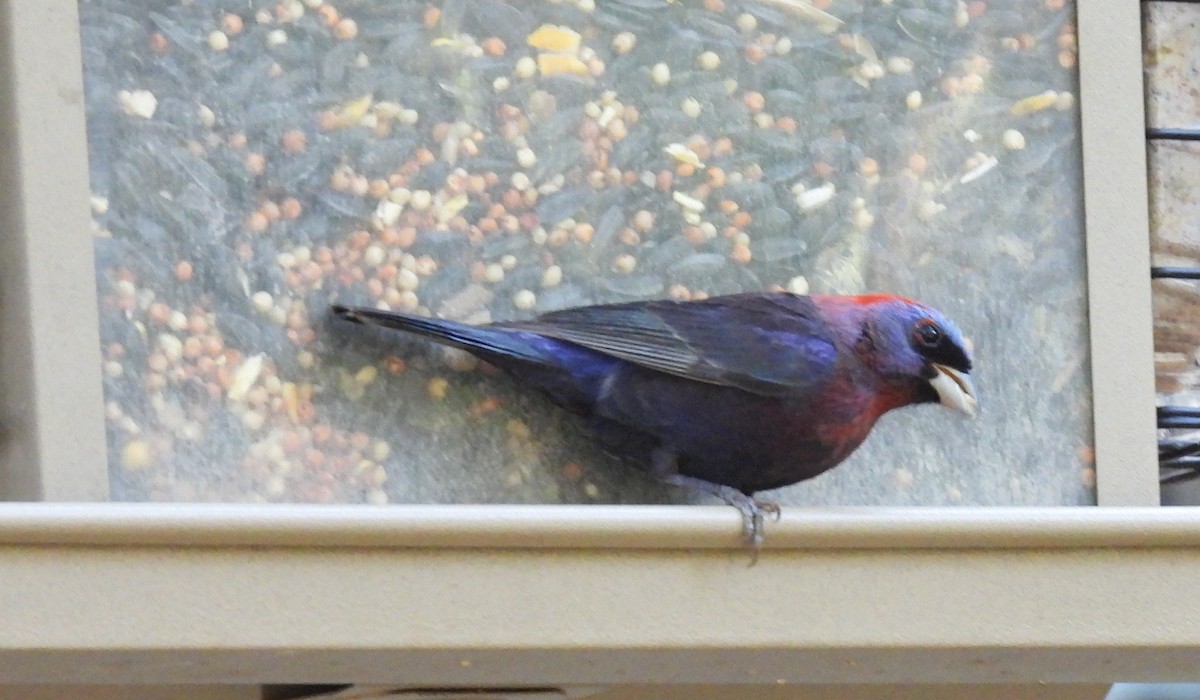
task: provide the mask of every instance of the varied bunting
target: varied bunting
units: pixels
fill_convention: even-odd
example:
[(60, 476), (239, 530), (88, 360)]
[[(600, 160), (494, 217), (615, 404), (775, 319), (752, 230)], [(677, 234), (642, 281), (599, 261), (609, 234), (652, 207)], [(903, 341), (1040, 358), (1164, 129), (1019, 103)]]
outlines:
[(695, 488), (721, 498), (743, 514), (747, 539), (757, 546), (762, 540), (763, 513), (779, 514), (777, 504), (756, 500), (752, 494), (812, 478), (841, 463), (862, 443), (879, 417), (889, 410), (912, 404), (939, 403), (972, 417), (977, 399), (970, 377), (972, 353), (957, 328), (938, 311), (896, 295), (804, 296), (782, 292), (738, 294), (684, 302), (660, 300), (572, 308), (548, 313), (528, 321), (500, 322), (477, 326), (369, 308), (332, 307), (335, 315), (350, 321), (413, 332), (465, 350), (541, 389), (556, 403), (584, 417), (603, 440), (649, 460), (654, 475), (668, 483)]

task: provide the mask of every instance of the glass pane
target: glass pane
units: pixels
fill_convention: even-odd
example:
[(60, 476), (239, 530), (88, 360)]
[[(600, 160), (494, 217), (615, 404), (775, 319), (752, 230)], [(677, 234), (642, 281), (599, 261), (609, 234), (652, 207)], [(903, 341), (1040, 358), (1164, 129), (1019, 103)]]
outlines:
[[(1194, 99), (1200, 84), (1200, 51), (1195, 50), (1200, 36), (1200, 7), (1171, 3), (1151, 2), (1143, 7), (1143, 28), (1148, 126), (1163, 128), (1194, 128), (1200, 124), (1200, 112)], [(1185, 141), (1151, 141), (1148, 152), (1151, 232), (1153, 263), (1158, 266), (1200, 267), (1200, 242), (1195, 223), (1200, 212), (1200, 200), (1196, 193), (1197, 174), (1200, 170), (1200, 144)], [(1153, 288), (1154, 307), (1156, 384), (1159, 406), (1200, 407), (1200, 375), (1195, 364), (1200, 343), (1197, 320), (1200, 298), (1200, 283), (1176, 279), (1156, 279)], [(1200, 501), (1200, 486), (1191, 480), (1163, 485), (1163, 503), (1194, 504)], [(1193, 444), (1198, 436), (1192, 429), (1160, 430), (1160, 441)], [(1164, 475), (1183, 474), (1173, 468), (1164, 470)]]
[(570, 306), (661, 298), (684, 300), (739, 292), (894, 293), (922, 300), (955, 320), (974, 347), (981, 411), (974, 422), (934, 405), (891, 412), (843, 466), (768, 496), (790, 504), (1091, 504), (1093, 493), (1073, 7), (1063, 1), (899, 0), (895, 2), (591, 0), (550, 2), (352, 0), (337, 2), (81, 1), (112, 484), (117, 499), (358, 502), (683, 502), (697, 499), (607, 454), (579, 420), (502, 372), (414, 337), (357, 328), (329, 316), (331, 302), (367, 305), (473, 323), (519, 319)]
[(1200, 126), (1200, 107), (1196, 102), (1196, 88), (1200, 81), (1200, 53), (1195, 49), (1200, 39), (1200, 9), (1183, 3), (1161, 2), (1143, 3), (1143, 33), (1147, 115), (1147, 126), (1169, 128), (1184, 128)]

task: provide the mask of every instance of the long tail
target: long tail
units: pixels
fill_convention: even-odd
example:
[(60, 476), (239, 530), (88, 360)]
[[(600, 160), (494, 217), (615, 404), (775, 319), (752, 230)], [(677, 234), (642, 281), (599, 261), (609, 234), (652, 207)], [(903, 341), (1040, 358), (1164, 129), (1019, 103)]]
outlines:
[(483, 326), (477, 326), (365, 307), (349, 307), (333, 304), (330, 311), (337, 317), (352, 322), (367, 325), (374, 325), (419, 334), (438, 342), (465, 350), (486, 360), (511, 359), (541, 364), (547, 362), (548, 358), (530, 339), (517, 332)]

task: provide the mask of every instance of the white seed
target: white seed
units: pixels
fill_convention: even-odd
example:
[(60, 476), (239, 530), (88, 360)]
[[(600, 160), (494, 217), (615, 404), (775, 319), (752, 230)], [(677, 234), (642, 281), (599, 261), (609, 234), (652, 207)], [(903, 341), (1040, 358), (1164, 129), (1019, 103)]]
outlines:
[(757, 28), (757, 19), (752, 15), (748, 13), (741, 13), (736, 19), (736, 24), (741, 31), (748, 33)]
[(703, 202), (696, 198), (679, 191), (673, 191), (672, 196), (673, 200), (680, 205), (686, 210), (697, 213), (705, 211), (705, 206)]
[(698, 56), (697, 61), (698, 64), (702, 69), (711, 71), (719, 68), (721, 64), (721, 60), (718, 54), (712, 51), (705, 51)]
[(622, 254), (615, 259), (613, 265), (613, 269), (621, 273), (627, 274), (632, 272), (637, 266), (637, 259), (633, 256), (629, 254)]
[(274, 308), (274, 301), (271, 294), (265, 291), (258, 291), (252, 295), (251, 300), (254, 307), (259, 313), (268, 313)]
[(269, 32), (266, 36), (266, 43), (268, 47), (275, 47), (287, 43), (288, 39), (287, 33), (281, 29), (276, 29)]
[(921, 92), (914, 90), (907, 94), (905, 102), (908, 110), (917, 110), (922, 106), (923, 100)]
[(957, 5), (954, 15), (954, 23), (957, 28), (963, 28), (970, 22), (970, 16), (966, 8), (966, 4), (960, 0)]
[(389, 199), (382, 199), (379, 203), (375, 212), (373, 223), (377, 228), (385, 228), (395, 223), (399, 218), (403, 211), (403, 205), (394, 202)]
[(384, 262), (386, 255), (382, 247), (378, 245), (369, 245), (364, 252), (363, 260), (366, 265), (373, 267), (379, 266)]
[(400, 205), (406, 205), (410, 203), (412, 198), (412, 192), (406, 188), (402, 187), (392, 189), (389, 193), (388, 198), (391, 202)]
[(244, 400), (247, 394), (258, 378), (263, 368), (265, 356), (263, 352), (245, 359), (234, 373), (226, 396), (232, 401), (237, 402)]
[(797, 276), (788, 281), (787, 289), (790, 293), (798, 295), (806, 295), (809, 291), (809, 284), (807, 280), (804, 276)]
[(414, 291), (420, 286), (420, 280), (416, 272), (412, 270), (403, 268), (398, 271), (396, 282), (396, 287), (402, 291)]
[(177, 310), (173, 312), (168, 322), (168, 326), (173, 330), (180, 331), (186, 328), (188, 324), (188, 317), (182, 312)]
[(423, 211), (429, 208), (432, 203), (432, 196), (430, 192), (426, 190), (419, 190), (412, 193), (410, 203), (413, 208), (418, 211)]
[(562, 282), (563, 276), (563, 271), (561, 267), (557, 265), (551, 265), (544, 270), (541, 281), (542, 286), (547, 288), (556, 286)]
[(533, 309), (537, 303), (536, 295), (531, 291), (523, 288), (513, 295), (513, 304), (517, 309), (526, 310)]
[(612, 42), (612, 48), (619, 54), (625, 54), (631, 51), (636, 45), (637, 40), (635, 35), (627, 31), (622, 31), (615, 35)]
[(1020, 131), (1013, 129), (1007, 129), (1002, 136), (1002, 143), (1004, 147), (1010, 150), (1020, 150), (1024, 148), (1026, 144), (1025, 136)]
[(511, 183), (513, 187), (519, 191), (524, 191), (530, 188), (532, 182), (526, 173), (517, 171), (511, 176)]
[(380, 489), (373, 489), (368, 492), (366, 499), (367, 503), (371, 505), (385, 505), (389, 503), (389, 498), (386, 492)]
[(514, 74), (521, 79), (528, 79), (536, 75), (538, 69), (536, 61), (532, 57), (526, 56), (518, 60), (514, 67)]
[(502, 268), (506, 271), (510, 271), (516, 267), (518, 260), (514, 255), (503, 255), (499, 262)]
[[(679, 162), (701, 168), (706, 167), (700, 159), (698, 155), (692, 149), (681, 143), (673, 143), (668, 145), (662, 150)], [(643, 176), (649, 175), (651, 179), (650, 187), (652, 186), (656, 177), (654, 173), (647, 171)]]
[(1075, 99), (1073, 94), (1069, 92), (1058, 92), (1054, 105), (1054, 108), (1060, 111), (1067, 111), (1073, 108), (1075, 104)]
[(157, 108), (157, 99), (149, 90), (135, 90), (129, 91), (123, 90), (118, 93), (118, 100), (123, 111), (127, 114), (147, 119), (152, 118)]
[(511, 81), (509, 77), (505, 76), (498, 76), (493, 82), (493, 90), (496, 92), (503, 92), (511, 87)]
[(887, 60), (887, 68), (892, 74), (902, 75), (911, 73), (914, 67), (914, 62), (910, 59), (906, 57), (893, 57)]
[(484, 277), (485, 281), (492, 283), (497, 283), (503, 280), (505, 275), (504, 267), (497, 263), (490, 263), (485, 268)]
[(976, 143), (982, 138), (979, 133), (972, 129), (968, 129), (963, 132), (963, 138), (971, 143)]
[(855, 227), (860, 230), (867, 230), (873, 225), (875, 218), (869, 210), (863, 208), (856, 211), (852, 217), (852, 221)]
[(164, 356), (170, 361), (177, 362), (182, 358), (183, 342), (176, 336), (169, 333), (161, 333), (157, 339), (157, 343)]
[(828, 203), (832, 198), (835, 192), (835, 188), (832, 183), (828, 183), (822, 186), (801, 192), (796, 198), (797, 204), (801, 210), (806, 211), (814, 210)]
[(229, 46), (229, 38), (223, 31), (215, 30), (208, 35), (208, 44), (213, 51), (225, 51)]
[(777, 55), (783, 56), (789, 54), (793, 47), (791, 39), (785, 36), (778, 39), (774, 47), (774, 50)]
[(691, 118), (698, 118), (701, 112), (701, 104), (697, 99), (689, 97), (690, 98), (685, 98), (681, 105), (682, 112), (687, 116)]
[(207, 128), (211, 128), (215, 125), (216, 117), (212, 109), (202, 104), (198, 109), (198, 115), (203, 126)]
[(867, 80), (876, 80), (883, 77), (885, 73), (884, 67), (877, 61), (867, 61), (860, 65), (858, 72), (859, 76)]
[(401, 124), (410, 126), (415, 124), (420, 120), (420, 115), (418, 111), (414, 109), (408, 108), (409, 109), (404, 109), (398, 114), (397, 119)]
[(530, 168), (537, 162), (536, 154), (528, 147), (517, 149), (516, 156), (518, 165), (523, 168)]
[(661, 86), (665, 85), (670, 82), (671, 76), (669, 66), (665, 63), (656, 63), (651, 70), (651, 78), (654, 83)]

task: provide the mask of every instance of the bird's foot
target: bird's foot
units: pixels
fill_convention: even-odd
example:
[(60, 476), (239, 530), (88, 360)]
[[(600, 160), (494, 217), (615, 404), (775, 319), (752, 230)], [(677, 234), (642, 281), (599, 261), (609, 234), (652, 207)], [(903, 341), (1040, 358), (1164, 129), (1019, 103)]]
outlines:
[(781, 518), (781, 507), (775, 502), (759, 500), (733, 487), (706, 481), (700, 478), (677, 474), (660, 474), (660, 478), (667, 483), (704, 492), (719, 498), (739, 511), (743, 518), (743, 534), (746, 541), (753, 549), (753, 560), (757, 562), (757, 557), (764, 540), (766, 515), (777, 521)]
[(748, 544), (754, 548), (756, 558), (764, 540), (765, 528), (764, 524), (766, 516), (770, 516), (772, 520), (777, 521), (781, 518), (781, 510), (779, 504), (754, 498), (734, 489), (734, 494), (728, 497), (722, 496), (728, 504), (738, 509), (743, 517), (743, 534)]

